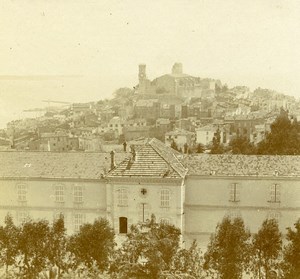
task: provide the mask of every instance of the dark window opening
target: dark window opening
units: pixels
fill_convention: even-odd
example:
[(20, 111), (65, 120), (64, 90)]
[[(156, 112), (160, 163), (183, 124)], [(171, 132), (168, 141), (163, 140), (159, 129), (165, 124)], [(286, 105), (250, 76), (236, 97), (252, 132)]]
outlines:
[(127, 234), (127, 218), (125, 217), (120, 217), (119, 220), (119, 233)]

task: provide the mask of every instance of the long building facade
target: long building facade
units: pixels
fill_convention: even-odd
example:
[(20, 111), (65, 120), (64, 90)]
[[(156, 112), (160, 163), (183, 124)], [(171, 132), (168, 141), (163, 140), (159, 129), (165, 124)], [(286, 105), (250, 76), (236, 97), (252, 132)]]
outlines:
[(227, 215), (232, 217), (241, 216), (252, 233), (256, 232), (266, 218), (276, 218), (283, 233), (286, 227), (291, 226), (300, 216), (300, 156), (270, 156), (218, 155), (201, 154), (193, 155), (182, 155), (155, 139), (150, 139), (132, 147), (130, 152), (93, 153), (77, 152), (60, 153), (52, 152), (0, 152), (0, 218), (2, 223), (7, 212), (12, 215), (16, 223), (20, 224), (28, 218), (53, 220), (63, 213), (69, 234), (78, 231), (81, 225), (94, 220), (99, 217), (108, 218), (117, 235), (124, 236), (130, 229), (130, 225), (139, 222), (145, 222), (154, 214), (157, 221), (173, 224), (181, 229), (184, 243), (189, 244), (196, 238), (201, 248), (206, 248), (210, 236), (215, 230), (217, 224)]

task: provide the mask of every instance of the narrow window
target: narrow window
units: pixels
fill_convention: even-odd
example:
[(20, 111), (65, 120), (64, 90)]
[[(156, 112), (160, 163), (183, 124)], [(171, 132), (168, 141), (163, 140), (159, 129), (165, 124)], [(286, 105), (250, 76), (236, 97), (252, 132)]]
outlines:
[(128, 193), (127, 189), (123, 188), (122, 188), (118, 190), (118, 206), (128, 206)]
[(279, 203), (280, 201), (280, 185), (275, 183), (276, 184), (271, 185), (270, 198), (270, 202), (275, 203)]
[(278, 222), (281, 216), (280, 212), (278, 211), (270, 211), (268, 214), (268, 219), (273, 219), (277, 221)]
[(75, 232), (79, 232), (81, 226), (83, 225), (84, 221), (84, 217), (82, 213), (75, 213), (74, 216), (74, 228)]
[(22, 183), (21, 183), (17, 185), (18, 197), (18, 201), (21, 202), (26, 202), (27, 200), (27, 185)]
[(145, 222), (150, 219), (150, 207), (148, 203), (140, 203), (138, 207), (139, 220), (142, 222)]
[(64, 213), (60, 212), (54, 212), (53, 219), (53, 221), (56, 221), (62, 217), (64, 220), (65, 218)]
[(127, 218), (125, 217), (120, 217), (119, 220), (119, 233), (126, 234), (127, 234)]
[(239, 202), (240, 200), (239, 190), (238, 187), (238, 183), (232, 183), (230, 189), (230, 201), (233, 202)]
[(161, 193), (161, 207), (169, 207), (170, 205), (170, 191), (167, 189), (162, 189), (160, 195)]
[(170, 225), (170, 219), (166, 218), (161, 218), (160, 221), (162, 224)]
[(55, 185), (55, 202), (59, 202), (60, 203), (64, 202), (64, 186), (62, 185)]
[(17, 214), (18, 223), (21, 224), (27, 221), (29, 217), (29, 215), (27, 211), (18, 211)]
[(74, 202), (77, 203), (82, 203), (83, 201), (83, 187), (81, 186), (75, 185), (74, 188)]

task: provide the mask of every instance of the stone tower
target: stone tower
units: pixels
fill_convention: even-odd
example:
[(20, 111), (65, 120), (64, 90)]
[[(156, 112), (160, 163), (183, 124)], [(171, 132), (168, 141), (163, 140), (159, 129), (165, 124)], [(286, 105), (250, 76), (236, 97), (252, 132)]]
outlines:
[(175, 75), (173, 74), (178, 75), (183, 74), (183, 68), (182, 63), (175, 63), (172, 68), (172, 74)]
[(146, 65), (144, 64), (140, 64), (139, 67), (139, 72), (138, 76), (139, 80), (139, 93), (141, 94), (145, 94), (147, 90), (147, 84), (146, 69)]
[(139, 84), (143, 83), (146, 79), (146, 65), (144, 64), (140, 64), (139, 67), (139, 72), (138, 76), (139, 80)]

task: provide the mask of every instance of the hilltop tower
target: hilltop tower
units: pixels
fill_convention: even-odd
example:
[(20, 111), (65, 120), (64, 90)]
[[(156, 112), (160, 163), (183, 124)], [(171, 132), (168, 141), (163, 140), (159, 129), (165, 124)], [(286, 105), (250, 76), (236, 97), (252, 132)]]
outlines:
[(148, 91), (150, 85), (150, 81), (147, 79), (146, 72), (146, 65), (144, 64), (140, 64), (139, 67), (138, 80), (139, 78), (139, 90), (138, 90), (140, 94), (146, 94)]
[(146, 65), (144, 64), (140, 64), (139, 67), (139, 72), (138, 76), (139, 80), (139, 84), (143, 83), (146, 79)]
[(182, 63), (175, 63), (172, 68), (172, 74), (175, 75), (179, 75), (183, 74), (183, 67)]

